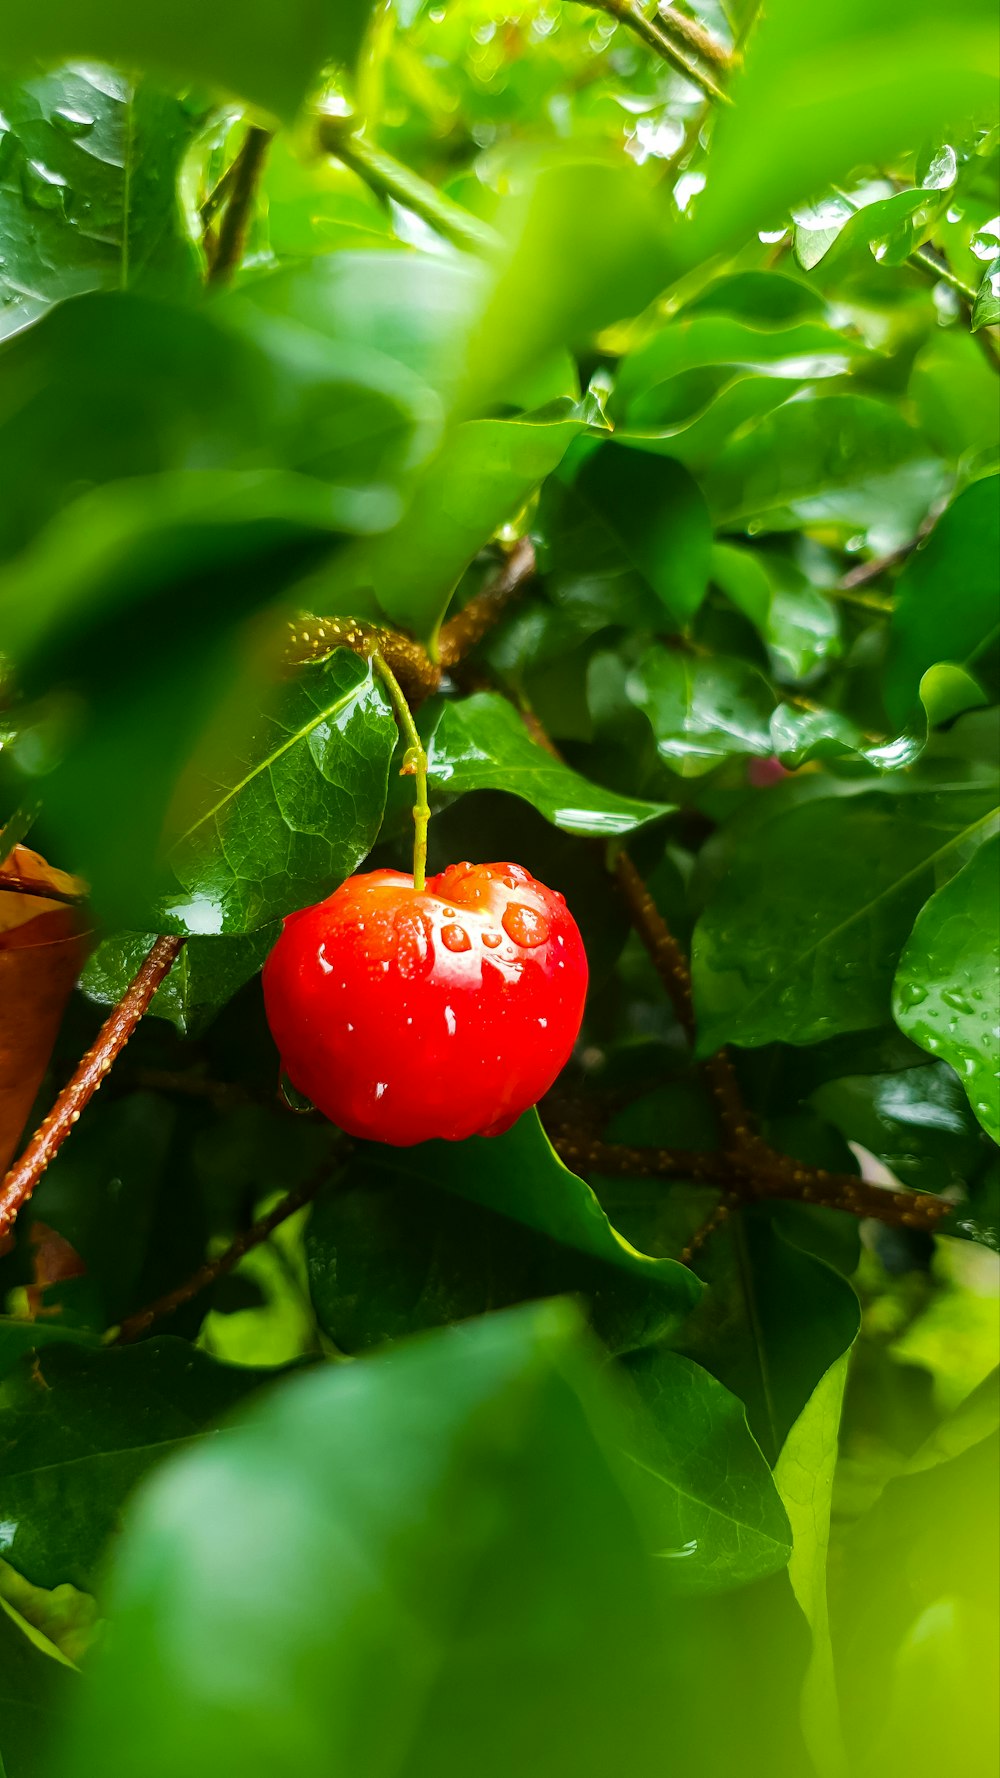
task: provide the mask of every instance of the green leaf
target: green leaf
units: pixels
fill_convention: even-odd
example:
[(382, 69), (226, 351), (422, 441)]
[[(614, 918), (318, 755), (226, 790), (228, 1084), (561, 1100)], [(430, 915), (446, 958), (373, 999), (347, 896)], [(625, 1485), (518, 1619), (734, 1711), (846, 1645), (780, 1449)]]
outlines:
[(820, 1380), (784, 1442), (773, 1476), (790, 1521), (793, 1544), (789, 1572), (793, 1590), (812, 1631), (813, 1653), (803, 1688), (801, 1711), (806, 1742), (821, 1778), (846, 1778), (846, 1762), (840, 1728), (833, 1649), (831, 1641), (827, 1589), (827, 1567), (832, 1499), (848, 1360), (846, 1351)]
[(629, 1771), (652, 1772), (663, 1757), (662, 1645), (652, 1569), (621, 1483), (601, 1381), (576, 1347), (576, 1318), (565, 1304), (546, 1304), (477, 1321), (348, 1365), (322, 1367), (285, 1386), (213, 1447), (180, 1463), (139, 1502), (121, 1550), (114, 1593), (115, 1638), (94, 1677), (61, 1770), (67, 1778), (207, 1776), (235, 1766), (247, 1778), (263, 1778), (293, 1761), (298, 1778), (325, 1778), (332, 1772), (507, 1778), (513, 1772), (572, 1770), (582, 1778), (597, 1778), (623, 1759)]
[(452, 797), (483, 789), (505, 790), (531, 803), (545, 818), (564, 831), (598, 837), (628, 833), (654, 822), (670, 811), (670, 806), (624, 797), (584, 779), (532, 741), (513, 706), (497, 693), (478, 693), (457, 703), (444, 703), (427, 741), (428, 769), (430, 787)]
[(168, 860), (181, 891), (164, 897), (162, 917), (168, 929), (207, 934), (246, 933), (331, 892), (355, 869), (374, 844), (384, 810), (388, 772), (397, 734), (395, 720), (375, 681), (371, 662), (341, 648), (325, 664), (302, 671), (263, 714), (242, 750), (206, 788), (210, 799), (171, 848)]
[(225, 4), (207, 10), (188, 0), (151, 0), (138, 11), (121, 0), (56, 0), (41, 13), (26, 0), (11, 0), (5, 20), (3, 60), (7, 66), (30, 66), (37, 60), (107, 60), (124, 66), (157, 67), (183, 80), (197, 80), (223, 89), (287, 120), (292, 118), (327, 60), (353, 61), (369, 16), (368, 0), (341, 0), (336, 6), (293, 0), (279, 21), (266, 0), (256, 0), (237, 11)]
[[(147, 1014), (167, 1019), (182, 1036), (200, 1036), (226, 1003), (261, 967), (279, 932), (273, 924), (245, 938), (190, 938), (151, 1003)], [(117, 1004), (148, 954), (157, 934), (124, 932), (103, 940), (89, 956), (78, 985), (87, 998), (103, 1007)]]
[(1000, 479), (991, 475), (967, 487), (947, 509), (924, 544), (910, 557), (897, 582), (885, 692), (887, 708), (894, 719), (903, 722), (911, 715), (925, 671), (941, 661), (962, 666), (996, 690), (1000, 689), (997, 642), (1000, 636), (997, 563), (1000, 558)]
[(453, 428), (438, 455), (419, 478), (406, 511), (394, 529), (350, 553), (326, 581), (317, 601), (323, 609), (353, 610), (352, 589), (371, 590), (385, 615), (425, 638), (435, 635), (454, 589), (473, 558), (505, 523), (515, 518), (532, 492), (558, 464), (585, 424), (583, 408), (568, 398), (535, 412), (508, 419), (473, 419)]
[(719, 1378), (745, 1405), (750, 1428), (772, 1465), (821, 1378), (851, 1345), (858, 1332), (861, 1311), (853, 1289), (833, 1268), (802, 1249), (767, 1210), (743, 1210), (713, 1235), (698, 1255), (698, 1269), (708, 1288), (675, 1346)]
[(972, 312), (971, 323), (971, 330), (974, 334), (984, 327), (997, 325), (1000, 321), (1000, 255), (987, 266), (978, 290)]
[(258, 1372), (219, 1365), (180, 1339), (160, 1336), (141, 1345), (86, 1353), (65, 1346), (49, 1348), (6, 1380), (0, 1402), (0, 1456), (4, 1478), (5, 1554), (21, 1574), (36, 1586), (52, 1588), (66, 1581), (90, 1593), (110, 1536), (118, 1527), (121, 1509), (136, 1483), (157, 1461), (208, 1431), (262, 1379)]
[[(305, 478), (277, 475), (219, 475), (203, 473), (121, 483), (77, 501), (0, 580), (5, 636), (26, 694), (51, 694), (37, 729), (25, 728), (9, 755), (21, 781), (43, 796), (46, 845), (84, 874), (109, 925), (147, 925), (166, 806), (197, 736), (233, 681), (242, 621), (289, 589), (307, 568), (338, 546), (342, 524), (365, 523), (372, 513), (365, 495), (346, 495)], [(188, 635), (198, 634), (198, 649), (192, 654)]]
[(591, 1258), (494, 1208), (467, 1202), (426, 1182), (419, 1155), (416, 1170), (403, 1171), (391, 1161), (368, 1153), (352, 1162), (345, 1176), (317, 1200), (310, 1218), (306, 1245), (312, 1298), (320, 1324), (339, 1349), (352, 1355), (415, 1333), (540, 1298), (572, 1294), (584, 1305), (596, 1333), (611, 1351), (630, 1351), (665, 1337), (676, 1323), (676, 1307), (657, 1277), (628, 1277), (618, 1264)]
[(1000, 1074), (997, 1069), (996, 998), (1000, 984), (1000, 836), (986, 840), (966, 866), (932, 897), (921, 910), (899, 962), (893, 990), (893, 1012), (899, 1026), (915, 1043), (954, 1066), (980, 1123), (1000, 1143)]
[(95, 1343), (95, 1336), (84, 1330), (71, 1327), (61, 1327), (51, 1321), (34, 1321), (12, 1315), (5, 1315), (0, 1318), (0, 1380), (16, 1367), (23, 1356), (47, 1346), (66, 1342), (87, 1346)]
[(701, 1592), (733, 1587), (784, 1568), (791, 1552), (791, 1538), (785, 1514), (763, 1455), (749, 1432), (743, 1405), (708, 1372), (674, 1352), (651, 1350), (633, 1355), (617, 1372), (630, 1383), (631, 1412), (626, 1454), (636, 1471), (655, 1531), (657, 1554), (668, 1566), (671, 1584), (680, 1591)]
[(986, 791), (961, 789), (953, 792), (869, 793), (808, 801), (749, 832), (736, 847), (727, 873), (695, 928), (692, 963), (700, 1054), (709, 1054), (728, 1040), (754, 1047), (775, 1039), (800, 1044), (885, 1023), (894, 971), (911, 922), (933, 886), (934, 872), (963, 848), (981, 842), (996, 816)]
[(62, 1725), (75, 1692), (74, 1675), (61, 1663), (53, 1659), (33, 1641), (24, 1624), (0, 1603), (0, 1769), (6, 1778), (40, 1778), (48, 1765), (49, 1744)]
[(675, 1314), (683, 1316), (700, 1295), (697, 1279), (688, 1268), (671, 1259), (654, 1259), (639, 1251), (611, 1225), (592, 1189), (560, 1160), (543, 1131), (536, 1109), (531, 1109), (504, 1135), (493, 1138), (473, 1138), (458, 1144), (434, 1141), (381, 1157), (384, 1171), (405, 1178), (414, 1175), (428, 1183), (512, 1219), (570, 1249), (619, 1268), (647, 1284), (662, 1287)]
[(995, 23), (979, 0), (963, 0), (947, 18), (928, 0), (875, 12), (860, 0), (846, 0), (821, 11), (801, 7), (796, 0), (776, 0), (748, 46), (746, 72), (735, 95), (739, 102), (720, 120), (712, 154), (712, 175), (696, 223), (690, 253), (704, 255), (743, 238), (752, 229), (767, 228), (792, 205), (823, 190), (861, 164), (880, 165), (957, 115), (966, 116), (982, 106), (988, 116), (996, 104)]
[(953, 1192), (962, 1198), (975, 1197), (982, 1176), (993, 1155), (971, 1111), (962, 1086), (952, 1069), (939, 1062), (925, 1066), (905, 1067), (891, 1074), (847, 1074), (814, 1090), (810, 1102), (850, 1141), (861, 1145), (907, 1186), (926, 1191)]
[(46, 1646), (47, 1650), (54, 1652), (77, 1667), (89, 1651), (99, 1630), (99, 1619), (96, 1601), (90, 1596), (65, 1583), (50, 1590), (34, 1587), (4, 1560), (0, 1558), (0, 1604), (12, 1608)]
[(18, 82), (0, 82), (0, 227), (4, 240), (4, 263), (0, 273), (0, 334), (8, 334), (36, 319), (53, 303), (88, 290), (152, 285), (161, 290), (190, 290), (197, 282), (197, 254), (182, 230), (179, 204), (167, 198), (200, 120), (191, 106), (144, 79), (133, 80), (109, 68), (79, 65)]
[(866, 396), (837, 393), (790, 402), (734, 436), (703, 479), (704, 490), (718, 526), (731, 529), (753, 519), (758, 528), (779, 529), (796, 528), (803, 522), (832, 522), (856, 534), (860, 529), (877, 549), (886, 550), (909, 542), (933, 501), (945, 488), (945, 471), (929, 445), (892, 404)]
[(806, 271), (827, 258), (842, 276), (844, 263), (861, 268), (869, 253), (883, 266), (899, 266), (930, 236), (949, 198), (939, 191), (911, 190), (866, 201), (867, 193), (854, 193), (850, 199), (839, 196), (823, 200), (819, 205), (796, 210), (795, 255)]
[(638, 452), (627, 453), (609, 442), (588, 453), (575, 477), (573, 491), (609, 531), (615, 547), (657, 595), (669, 617), (682, 626), (696, 613), (707, 587), (711, 529), (707, 508), (696, 483), (679, 464)]
[(726, 544), (716, 544), (712, 550), (711, 578), (758, 631), (767, 647), (773, 672), (780, 682), (798, 682), (814, 676), (817, 669), (833, 663), (842, 653), (840, 617), (836, 603), (784, 560)]

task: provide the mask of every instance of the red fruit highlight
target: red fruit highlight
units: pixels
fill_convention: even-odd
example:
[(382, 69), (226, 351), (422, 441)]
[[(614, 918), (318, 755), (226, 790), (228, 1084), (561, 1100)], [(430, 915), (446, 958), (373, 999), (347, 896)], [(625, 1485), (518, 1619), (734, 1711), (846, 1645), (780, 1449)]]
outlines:
[(385, 870), (352, 877), (324, 901), (289, 916), (263, 971), (265, 1005), (271, 1031), (292, 1084), (346, 1133), (397, 1146), (502, 1133), (548, 1090), (568, 1059), (582, 1020), (588, 973), (582, 938), (564, 900), (516, 864), (452, 865), (418, 892), (407, 874)]

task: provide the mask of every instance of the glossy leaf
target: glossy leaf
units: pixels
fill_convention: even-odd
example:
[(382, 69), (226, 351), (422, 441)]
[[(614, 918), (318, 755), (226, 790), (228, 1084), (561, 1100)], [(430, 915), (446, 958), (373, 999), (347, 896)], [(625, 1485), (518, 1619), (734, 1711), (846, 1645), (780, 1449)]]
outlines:
[(972, 331), (977, 332), (984, 327), (997, 325), (1000, 321), (1000, 255), (987, 268), (983, 276), (972, 311)]
[(415, 1176), (484, 1208), (496, 1211), (589, 1258), (610, 1263), (647, 1284), (661, 1286), (674, 1313), (682, 1317), (699, 1298), (699, 1285), (691, 1270), (669, 1259), (654, 1259), (640, 1251), (611, 1225), (592, 1189), (560, 1160), (540, 1125), (537, 1111), (532, 1109), (501, 1137), (473, 1138), (461, 1145), (435, 1141), (385, 1155), (382, 1162), (387, 1174)]
[(699, 1255), (699, 1273), (706, 1283), (706, 1292), (694, 1316), (674, 1345), (717, 1377), (744, 1402), (750, 1427), (772, 1465), (821, 1378), (852, 1344), (859, 1327), (860, 1309), (853, 1289), (834, 1269), (798, 1246), (764, 1210), (743, 1211), (724, 1229), (715, 1233)]
[(0, 1437), (7, 1532), (5, 1555), (24, 1577), (40, 1587), (53, 1587), (64, 1581), (91, 1592), (109, 1537), (118, 1529), (122, 1507), (137, 1482), (154, 1464), (213, 1426), (260, 1381), (258, 1372), (219, 1365), (177, 1338), (162, 1335), (141, 1345), (87, 1353), (64, 1346), (48, 1349), (8, 1379), (0, 1407)]
[(937, 662), (955, 663), (996, 688), (998, 683), (997, 632), (997, 562), (1000, 557), (1000, 481), (994, 476), (977, 481), (963, 491), (943, 515), (925, 543), (908, 561), (898, 580), (891, 632), (891, 650), (886, 679), (886, 701), (894, 718), (904, 722), (913, 708), (922, 674)]
[(593, 836), (613, 836), (644, 827), (669, 812), (669, 805), (654, 804), (623, 796), (588, 781), (534, 743), (512, 705), (495, 693), (477, 693), (460, 703), (445, 703), (427, 742), (430, 787), (451, 796), (482, 789), (505, 790), (531, 803), (546, 819), (568, 832)]
[(60, 1730), (75, 1695), (74, 1675), (35, 1644), (24, 1625), (0, 1604), (0, 1761), (6, 1778), (41, 1778), (56, 1733)]
[(993, 1155), (968, 1104), (962, 1085), (951, 1068), (940, 1063), (905, 1067), (894, 1073), (847, 1074), (820, 1087), (811, 1095), (811, 1102), (850, 1141), (855, 1142), (877, 1158), (896, 1177), (912, 1188), (954, 1194), (960, 1201), (974, 1198)]
[(758, 631), (766, 644), (775, 676), (782, 682), (806, 680), (839, 657), (842, 651), (840, 616), (835, 602), (782, 560), (728, 544), (715, 544), (712, 553), (712, 579)]
[(795, 528), (801, 521), (826, 520), (867, 533), (874, 548), (887, 550), (910, 541), (927, 509), (945, 485), (944, 471), (928, 444), (893, 405), (867, 396), (834, 394), (788, 403), (731, 440), (704, 479), (705, 493), (718, 525), (733, 529), (751, 519), (770, 529)]
[(210, 10), (153, 0), (137, 11), (117, 0), (56, 0), (42, 14), (25, 0), (12, 0), (6, 19), (3, 58), (7, 66), (30, 67), (35, 61), (74, 58), (105, 59), (125, 65), (155, 66), (183, 80), (195, 80), (222, 88), (287, 120), (293, 116), (326, 60), (350, 60), (357, 51), (368, 16), (367, 0), (347, 0), (342, 6), (317, 8), (296, 0), (279, 23), (272, 9), (258, 0), (241, 14), (238, 29), (231, 9), (223, 4)]
[(705, 1370), (674, 1352), (651, 1350), (633, 1355), (622, 1368), (631, 1386), (627, 1400), (632, 1404), (626, 1455), (636, 1467), (649, 1508), (659, 1558), (667, 1564), (672, 1585), (681, 1591), (700, 1592), (733, 1587), (785, 1567), (792, 1549), (786, 1516), (762, 1453), (748, 1430), (744, 1406)]
[(894, 982), (893, 1011), (898, 1025), (915, 1043), (952, 1065), (962, 1081), (978, 1120), (996, 1141), (1000, 1143), (1000, 1081), (997, 1046), (1000, 1041), (997, 1012), (1000, 983), (1000, 837), (986, 841), (962, 870), (931, 897), (919, 914), (902, 955)]
[(990, 792), (970, 790), (946, 794), (929, 791), (899, 796), (876, 793), (806, 802), (749, 833), (694, 931), (693, 980), (701, 1053), (707, 1054), (728, 1040), (753, 1046), (775, 1040), (800, 1043), (885, 1023), (894, 972), (914, 916), (933, 888), (935, 870), (985, 838), (995, 817)]
[(165, 897), (162, 914), (170, 929), (205, 934), (246, 933), (324, 896), (350, 875), (371, 848), (381, 823), (390, 761), (396, 740), (396, 721), (376, 684), (371, 663), (342, 648), (322, 665), (300, 674), (263, 715), (239, 756), (227, 763), (224, 780), (205, 788), (210, 799), (170, 849), (170, 865), (182, 892)]
[(0, 336), (34, 321), (53, 303), (89, 290), (147, 286), (170, 290), (191, 288), (197, 277), (197, 252), (182, 230), (179, 203), (164, 202), (200, 121), (194, 108), (145, 79), (133, 80), (108, 68), (80, 64), (22, 82), (0, 82), (0, 166), (0, 221), (5, 245), (0, 280)]
[[(636, 1773), (651, 1773), (663, 1755), (656, 1656), (662, 1657), (650, 1566), (609, 1445), (603, 1393), (590, 1365), (575, 1350), (575, 1317), (556, 1303), (483, 1319), (347, 1366), (325, 1366), (289, 1385), (213, 1447), (181, 1464), (140, 1503), (122, 1551), (114, 1600), (118, 1634), (95, 1680), (63, 1767), (66, 1777), (130, 1778), (139, 1762), (149, 1778), (182, 1771), (203, 1778), (235, 1760), (247, 1778), (262, 1778), (293, 1753), (300, 1778), (356, 1769), (457, 1778), (473, 1765), (487, 1778), (571, 1762), (581, 1778), (595, 1778), (621, 1755)], [(270, 1561), (259, 1561), (261, 1523), (266, 1522)]]
[(321, 1326), (341, 1351), (356, 1354), (421, 1331), (553, 1295), (573, 1295), (584, 1306), (596, 1333), (611, 1351), (630, 1351), (664, 1338), (676, 1323), (676, 1306), (656, 1276), (627, 1276), (618, 1264), (585, 1256), (577, 1247), (541, 1233), (506, 1214), (499, 1200), (491, 1208), (465, 1201), (430, 1184), (417, 1156), (420, 1174), (366, 1152), (317, 1202), (311, 1214), (306, 1244), (311, 1295)]
[(694, 615), (703, 599), (707, 584), (711, 529), (707, 508), (696, 483), (679, 465), (638, 453), (626, 453), (613, 444), (606, 444), (587, 455), (573, 482), (573, 491), (609, 531), (615, 548), (657, 595), (670, 618), (682, 626)]
[(0, 1316), (0, 1378), (17, 1366), (23, 1356), (47, 1346), (68, 1342), (74, 1344), (91, 1345), (96, 1343), (95, 1337), (84, 1330), (71, 1327), (63, 1328), (51, 1321), (36, 1321), (11, 1315)]
[[(243, 939), (190, 938), (149, 1006), (149, 1016), (166, 1018), (182, 1036), (198, 1036), (245, 982), (257, 973), (277, 936), (278, 927), (269, 925)], [(84, 994), (99, 1006), (117, 1005), (153, 945), (156, 933), (120, 933), (103, 940), (89, 956), (79, 983)]]

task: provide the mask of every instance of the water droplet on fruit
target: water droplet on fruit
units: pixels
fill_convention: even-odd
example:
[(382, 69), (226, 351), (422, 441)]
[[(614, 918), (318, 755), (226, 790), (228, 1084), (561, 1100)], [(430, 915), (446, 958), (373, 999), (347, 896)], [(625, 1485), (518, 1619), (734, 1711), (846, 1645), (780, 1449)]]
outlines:
[(545, 942), (549, 935), (549, 923), (539, 911), (525, 904), (510, 903), (502, 915), (502, 925), (509, 938), (517, 944), (525, 948), (533, 948)]
[(546, 1018), (540, 1017), (537, 1022), (540, 1028), (547, 1029), (548, 1022)]
[(456, 915), (456, 909), (449, 907), (445, 907), (443, 911), (444, 917), (448, 920), (454, 920)]
[(471, 949), (472, 941), (466, 930), (456, 922), (443, 927), (441, 933), (442, 943), (448, 951), (455, 953), (467, 952)]
[(456, 1035), (457, 1023), (455, 1013), (451, 1006), (446, 1006), (444, 1010), (445, 1022), (449, 1037)]
[(502, 942), (500, 934), (494, 931), (486, 931), (483, 935), (483, 942), (488, 948), (493, 949), (497, 948)]
[[(428, 918), (420, 909), (410, 908), (397, 914), (394, 921), (397, 966), (404, 979), (425, 973), (433, 964), (431, 925)], [(387, 969), (389, 964), (384, 964), (382, 968)]]

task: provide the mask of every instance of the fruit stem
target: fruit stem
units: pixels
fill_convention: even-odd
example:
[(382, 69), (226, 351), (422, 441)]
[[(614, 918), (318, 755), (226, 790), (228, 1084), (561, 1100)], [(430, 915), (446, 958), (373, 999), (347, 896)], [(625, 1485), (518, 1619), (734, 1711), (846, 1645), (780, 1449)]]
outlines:
[(413, 869), (414, 888), (420, 893), (424, 890), (426, 877), (427, 833), (430, 814), (427, 792), (427, 757), (410, 708), (398, 680), (377, 648), (371, 655), (372, 667), (385, 687), (394, 709), (399, 726), (408, 744), (399, 775), (415, 777)]

